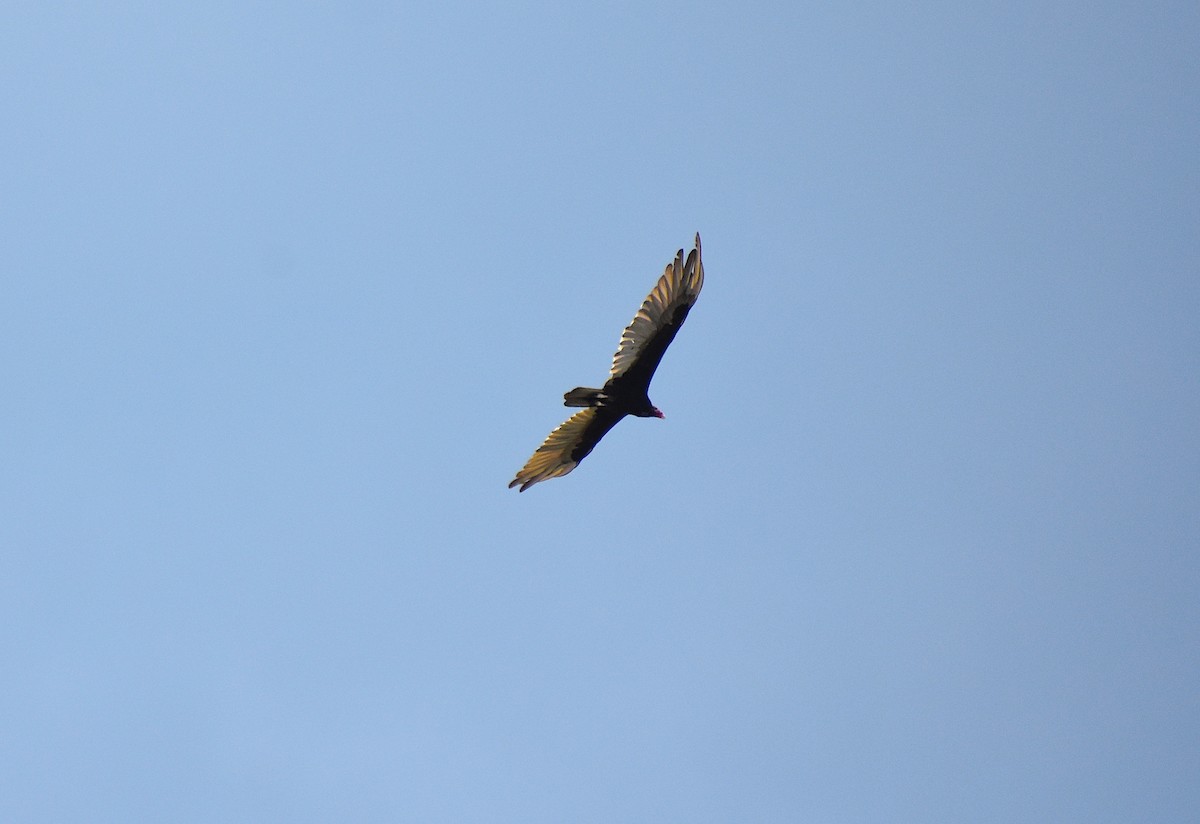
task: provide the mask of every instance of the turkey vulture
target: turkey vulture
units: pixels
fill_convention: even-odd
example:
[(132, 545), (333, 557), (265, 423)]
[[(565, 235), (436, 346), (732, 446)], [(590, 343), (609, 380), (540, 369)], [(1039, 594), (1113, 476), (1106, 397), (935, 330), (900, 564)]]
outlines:
[(696, 234), (694, 248), (684, 261), (682, 248), (665, 271), (623, 334), (607, 381), (601, 389), (578, 387), (564, 394), (564, 406), (585, 408), (554, 429), (510, 483), (509, 488), (519, 485), (522, 492), (535, 483), (570, 473), (592, 450), (605, 434), (626, 415), (663, 418), (663, 414), (648, 399), (648, 387), (659, 362), (695, 303), (703, 285), (700, 236)]

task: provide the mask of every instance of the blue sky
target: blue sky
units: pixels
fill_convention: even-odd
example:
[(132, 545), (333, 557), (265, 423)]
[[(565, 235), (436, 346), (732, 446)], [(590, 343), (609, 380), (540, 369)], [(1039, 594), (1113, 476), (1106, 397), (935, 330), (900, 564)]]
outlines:
[[(3, 398), (0, 403), (1, 818), (7, 821), (834, 822), (1193, 821), (1200, 804), (1200, 154), (1200, 12), (1193, 3), (775, 4), (218, 4), (8, 4), (0, 14), (0, 238)], [(603, 379), (620, 333), (668, 260), (702, 232), (706, 289), (659, 371), (650, 395), (668, 418), (623, 422), (572, 475), (517, 494), (505, 485), (566, 411), (560, 394)]]

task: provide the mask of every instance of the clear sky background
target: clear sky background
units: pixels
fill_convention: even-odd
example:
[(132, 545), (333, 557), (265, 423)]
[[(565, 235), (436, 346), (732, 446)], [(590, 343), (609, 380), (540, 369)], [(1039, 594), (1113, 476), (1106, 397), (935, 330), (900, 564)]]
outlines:
[[(1193, 2), (832, 4), (10, 3), (0, 13), (0, 495), (0, 820), (16, 822), (1171, 822), (1196, 821), (1200, 794), (1200, 8)], [(699, 230), (705, 243), (706, 289), (651, 387), (667, 419), (624, 421), (572, 475), (517, 494), (505, 485), (566, 411), (562, 392), (603, 380), (620, 333), (668, 261)]]

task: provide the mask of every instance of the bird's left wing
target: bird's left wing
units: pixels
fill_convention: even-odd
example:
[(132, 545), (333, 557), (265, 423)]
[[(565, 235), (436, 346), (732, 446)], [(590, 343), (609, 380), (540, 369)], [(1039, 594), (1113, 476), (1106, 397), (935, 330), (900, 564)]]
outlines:
[(568, 474), (586, 457), (599, 441), (624, 415), (615, 413), (604, 407), (593, 407), (582, 410), (554, 429), (510, 483), (509, 488), (520, 485), (520, 492), (538, 482)]

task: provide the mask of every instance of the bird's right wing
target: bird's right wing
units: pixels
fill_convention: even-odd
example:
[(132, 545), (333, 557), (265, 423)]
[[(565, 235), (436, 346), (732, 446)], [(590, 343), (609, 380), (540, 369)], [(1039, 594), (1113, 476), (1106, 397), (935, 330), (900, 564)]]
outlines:
[(664, 272), (637, 312), (633, 320), (624, 331), (610, 371), (610, 380), (622, 380), (646, 389), (664, 353), (699, 296), (704, 280), (704, 274), (699, 233), (695, 237), (695, 247), (684, 260), (682, 248), (672, 263), (667, 265)]
[(520, 492), (538, 482), (568, 474), (586, 457), (599, 441), (624, 415), (602, 407), (593, 407), (582, 410), (554, 429), (510, 483), (509, 488), (520, 485)]

